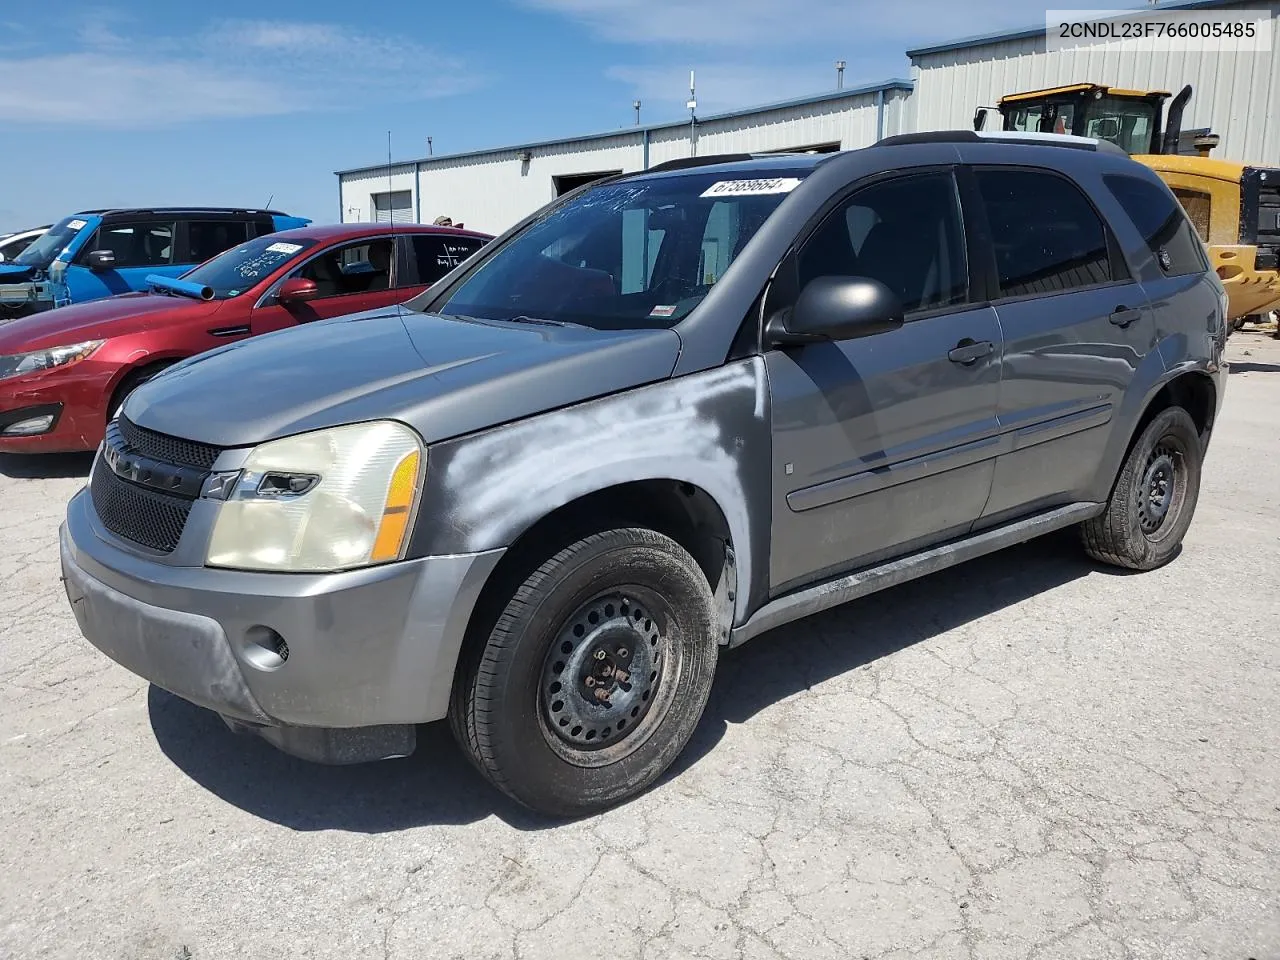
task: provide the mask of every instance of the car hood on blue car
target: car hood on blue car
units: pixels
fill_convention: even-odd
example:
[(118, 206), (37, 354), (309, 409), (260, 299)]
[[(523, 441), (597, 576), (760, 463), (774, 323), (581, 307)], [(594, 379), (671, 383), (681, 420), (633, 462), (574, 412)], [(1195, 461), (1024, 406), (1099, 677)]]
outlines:
[(0, 283), (16, 283), (30, 280), (36, 271), (35, 266), (5, 263), (0, 265)]
[(321, 321), (222, 347), (172, 366), (129, 396), (123, 413), (138, 425), (170, 435), (224, 447), (246, 446), (305, 431), (381, 418), (399, 419), (413, 425), (429, 443), (669, 377), (680, 352), (680, 338), (671, 330), (601, 331), (585, 327), (447, 317), (394, 308)]

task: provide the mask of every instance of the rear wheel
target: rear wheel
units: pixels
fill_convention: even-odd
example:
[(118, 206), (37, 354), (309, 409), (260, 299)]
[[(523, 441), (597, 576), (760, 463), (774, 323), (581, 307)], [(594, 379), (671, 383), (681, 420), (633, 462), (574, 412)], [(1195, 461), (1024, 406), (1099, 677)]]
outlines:
[(477, 649), (456, 683), (451, 718), (455, 735), (478, 769), (495, 785), (526, 806), (556, 817), (596, 812), (640, 793), (662, 774), (684, 748), (706, 705), (718, 653), (711, 591), (699, 566), (676, 541), (647, 529), (626, 528), (590, 535), (566, 547), (528, 576), (510, 598), (481, 649)]
[(1082, 526), (1085, 549), (1095, 560), (1130, 569), (1149, 570), (1165, 564), (1175, 556), (1190, 525), (1198, 497), (1203, 449), (1199, 434), (1189, 414), (1181, 407), (1172, 407), (1158, 413), (1136, 441), (1124, 463), (1105, 511)]

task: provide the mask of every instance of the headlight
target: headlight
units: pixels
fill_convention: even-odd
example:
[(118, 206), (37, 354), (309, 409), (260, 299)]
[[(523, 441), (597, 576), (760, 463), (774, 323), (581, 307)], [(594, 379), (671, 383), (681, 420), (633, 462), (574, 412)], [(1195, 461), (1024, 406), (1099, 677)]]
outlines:
[(401, 559), (406, 548), (412, 513), (423, 476), (424, 454), (419, 437), (406, 426), (387, 420), (317, 431), (263, 444), (250, 453), (237, 485), (221, 508), (215, 523), (206, 561), (209, 566), (290, 572), (328, 572)]
[(86, 358), (104, 344), (105, 340), (93, 340), (65, 346), (54, 347), (11, 356), (0, 356), (0, 379), (32, 373), (77, 362)]

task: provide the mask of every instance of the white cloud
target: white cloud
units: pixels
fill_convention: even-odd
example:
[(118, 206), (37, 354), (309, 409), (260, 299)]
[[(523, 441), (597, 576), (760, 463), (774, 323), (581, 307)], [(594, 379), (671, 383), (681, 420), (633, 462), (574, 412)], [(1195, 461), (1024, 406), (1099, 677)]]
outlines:
[(109, 13), (92, 15), (77, 26), (75, 47), (68, 51), (0, 55), (0, 123), (75, 124), (139, 128), (223, 118), (262, 116), (357, 107), (375, 98), (382, 103), (417, 101), (456, 93), (474, 86), (479, 80), (458, 61), (414, 42), (378, 37), (328, 24), (256, 20), (222, 21), (190, 37), (147, 36), (135, 29), (116, 29), (127, 18)]

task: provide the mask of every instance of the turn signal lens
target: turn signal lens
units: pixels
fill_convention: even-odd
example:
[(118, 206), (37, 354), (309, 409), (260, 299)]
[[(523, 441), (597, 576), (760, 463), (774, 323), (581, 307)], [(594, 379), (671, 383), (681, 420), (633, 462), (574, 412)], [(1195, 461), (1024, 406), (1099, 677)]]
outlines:
[(398, 559), (402, 552), (418, 477), (421, 454), (415, 450), (406, 455), (394, 469), (371, 557), (372, 562), (382, 562)]

